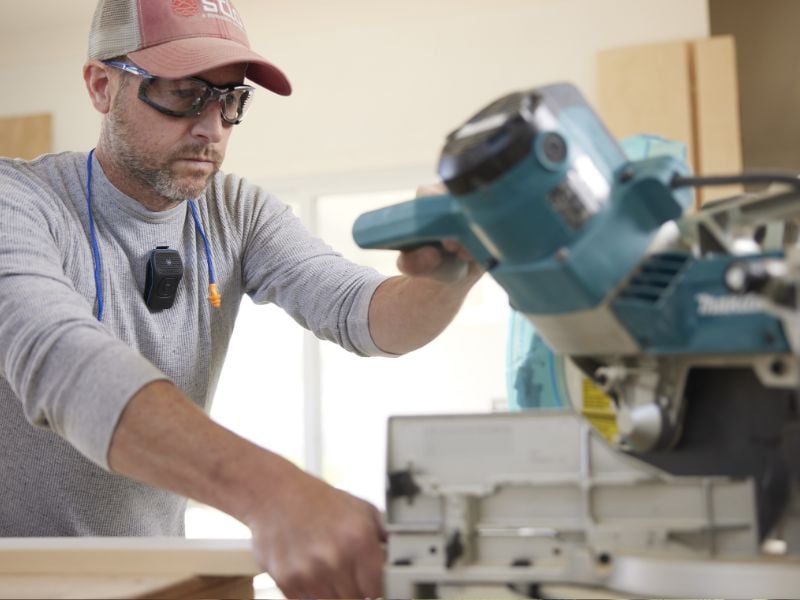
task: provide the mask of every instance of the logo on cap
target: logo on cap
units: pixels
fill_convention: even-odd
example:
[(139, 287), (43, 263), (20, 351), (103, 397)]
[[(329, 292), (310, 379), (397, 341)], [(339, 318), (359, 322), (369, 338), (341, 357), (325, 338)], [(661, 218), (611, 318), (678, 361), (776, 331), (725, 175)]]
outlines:
[(172, 10), (176, 15), (189, 17), (197, 15), (200, 9), (197, 0), (171, 0), (171, 6)]
[(238, 12), (234, 7), (231, 0), (170, 0), (170, 7), (173, 13), (179, 16), (192, 17), (203, 13), (203, 17), (223, 19), (232, 23), (244, 30), (244, 25)]

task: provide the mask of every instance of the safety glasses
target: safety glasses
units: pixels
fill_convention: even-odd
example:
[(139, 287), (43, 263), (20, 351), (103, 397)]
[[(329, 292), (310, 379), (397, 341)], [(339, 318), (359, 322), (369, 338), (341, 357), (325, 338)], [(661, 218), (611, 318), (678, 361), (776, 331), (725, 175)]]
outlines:
[(160, 112), (175, 117), (194, 117), (200, 115), (211, 101), (219, 101), (222, 119), (228, 124), (240, 124), (252, 100), (254, 88), (247, 85), (238, 85), (221, 88), (199, 78), (191, 77), (180, 79), (170, 79), (158, 77), (136, 66), (108, 59), (105, 64), (142, 78), (138, 94), (139, 99)]

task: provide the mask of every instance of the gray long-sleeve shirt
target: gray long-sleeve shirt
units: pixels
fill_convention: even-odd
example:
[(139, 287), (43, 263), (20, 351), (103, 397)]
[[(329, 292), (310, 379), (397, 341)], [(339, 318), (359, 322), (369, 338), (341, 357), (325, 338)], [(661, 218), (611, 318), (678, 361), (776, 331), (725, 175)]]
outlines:
[[(97, 303), (87, 209), (87, 154), (65, 153), (30, 161), (0, 160), (0, 536), (109, 535), (182, 535), (185, 499), (111, 473), (105, 460), (118, 417), (133, 394), (149, 382), (169, 378), (197, 404), (207, 410), (220, 372), (243, 293), (258, 303), (275, 302), (316, 335), (363, 355), (381, 355), (368, 333), (367, 312), (372, 293), (384, 278), (375, 271), (351, 264), (308, 233), (291, 211), (271, 195), (235, 176), (218, 174), (197, 204), (199, 217), (209, 241), (222, 301), (221, 309), (212, 309), (207, 299), (208, 272), (203, 244), (186, 203), (168, 211), (151, 212), (113, 187), (94, 158), (92, 179), (93, 213), (100, 256), (105, 309), (102, 323), (96, 319)], [(172, 308), (152, 313), (144, 303), (145, 266), (151, 250), (164, 243), (180, 252), (185, 270)]]

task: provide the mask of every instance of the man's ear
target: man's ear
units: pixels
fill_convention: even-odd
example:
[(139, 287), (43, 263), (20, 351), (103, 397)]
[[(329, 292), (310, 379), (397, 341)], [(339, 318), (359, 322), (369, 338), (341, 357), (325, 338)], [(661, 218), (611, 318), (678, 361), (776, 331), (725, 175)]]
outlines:
[(86, 87), (93, 105), (97, 111), (103, 114), (107, 114), (110, 110), (112, 105), (112, 95), (114, 90), (118, 88), (111, 80), (109, 76), (109, 68), (98, 61), (90, 61), (83, 66), (83, 76)]

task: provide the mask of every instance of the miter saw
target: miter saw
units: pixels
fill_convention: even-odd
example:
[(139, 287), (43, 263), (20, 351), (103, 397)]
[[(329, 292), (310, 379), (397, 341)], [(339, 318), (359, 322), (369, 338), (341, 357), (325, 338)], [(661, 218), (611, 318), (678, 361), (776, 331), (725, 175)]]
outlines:
[[(570, 584), (624, 594), (709, 597), (799, 596), (800, 592), (800, 422), (799, 380), (800, 320), (798, 316), (800, 179), (769, 172), (730, 177), (692, 177), (683, 161), (667, 155), (631, 162), (574, 86), (559, 84), (507, 95), (486, 107), (447, 137), (438, 169), (448, 193), (417, 199), (362, 215), (354, 225), (354, 238), (361, 247), (403, 249), (447, 239), (458, 239), (508, 294), (512, 307), (526, 316), (550, 347), (612, 399), (618, 433), (608, 442), (574, 413), (559, 412), (392, 418), (389, 425), (387, 515), (389, 529), (386, 597), (439, 596), (501, 584), (518, 594), (538, 597), (549, 586)], [(717, 201), (693, 213), (692, 186), (736, 183), (771, 183), (769, 190)]]

